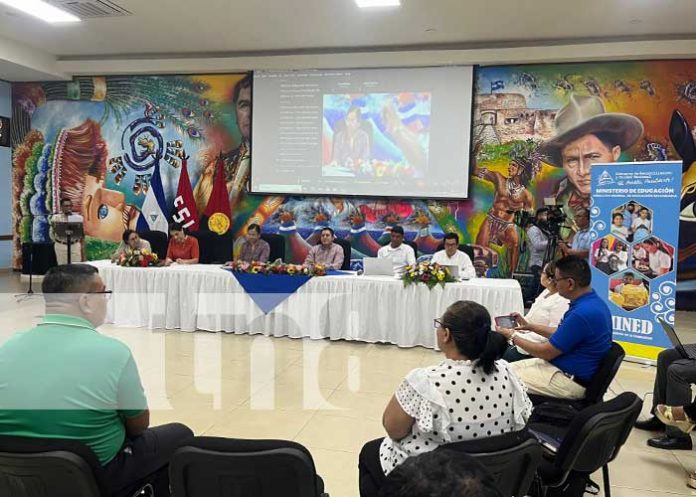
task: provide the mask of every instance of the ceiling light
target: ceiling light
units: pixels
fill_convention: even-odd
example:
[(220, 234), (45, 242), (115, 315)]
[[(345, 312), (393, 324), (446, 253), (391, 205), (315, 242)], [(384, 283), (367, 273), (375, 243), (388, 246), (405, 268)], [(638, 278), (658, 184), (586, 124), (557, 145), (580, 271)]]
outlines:
[(41, 0), (0, 0), (0, 3), (4, 4), (38, 18), (49, 23), (57, 23), (80, 22), (79, 18), (71, 14)]
[(356, 4), (361, 8), (389, 7), (398, 7), (402, 4), (400, 0), (355, 0)]

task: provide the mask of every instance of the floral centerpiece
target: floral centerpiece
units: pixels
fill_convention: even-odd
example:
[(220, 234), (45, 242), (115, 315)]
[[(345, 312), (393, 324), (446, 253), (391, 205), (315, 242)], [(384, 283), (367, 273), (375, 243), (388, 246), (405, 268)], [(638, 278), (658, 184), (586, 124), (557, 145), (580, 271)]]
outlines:
[(326, 275), (326, 268), (323, 264), (308, 265), (288, 264), (276, 259), (274, 262), (260, 262), (254, 261), (250, 262), (240, 261), (235, 261), (225, 266), (235, 272), (240, 272), (254, 274), (260, 274), (271, 275), (276, 274), (280, 275), (301, 276), (322, 276)]
[(450, 271), (446, 266), (442, 266), (436, 263), (431, 263), (427, 261), (418, 263), (414, 265), (407, 265), (401, 278), (404, 283), (404, 287), (412, 284), (421, 283), (426, 284), (430, 290), (438, 284), (444, 287), (445, 283), (456, 281)]
[(127, 267), (146, 267), (158, 265), (159, 261), (157, 254), (145, 249), (137, 249), (135, 250), (127, 248), (114, 262), (120, 266)]

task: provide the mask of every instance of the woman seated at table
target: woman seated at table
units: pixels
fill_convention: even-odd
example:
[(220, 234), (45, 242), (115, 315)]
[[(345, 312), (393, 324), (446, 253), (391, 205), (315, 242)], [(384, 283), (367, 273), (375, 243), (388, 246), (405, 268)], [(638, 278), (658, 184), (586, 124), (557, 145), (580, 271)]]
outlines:
[(435, 320), (437, 345), (446, 358), (441, 364), (412, 370), (401, 383), (385, 409), (382, 421), (388, 437), (369, 442), (363, 447), (359, 459), (361, 497), (376, 496), (387, 475), (409, 457), (433, 450), (442, 445), (459, 441), (484, 438), (522, 429), (530, 416), (532, 407), (524, 386), (507, 362), (499, 360), (506, 347), (504, 340), (491, 331), (491, 318), (485, 307), (472, 301), (459, 301), (451, 305), (440, 319)]
[[(555, 278), (555, 264), (553, 261), (546, 264), (541, 274), (541, 284), (545, 289), (535, 300), (527, 314), (523, 318), (517, 313), (510, 314), (513, 318), (520, 325), (531, 323), (538, 324), (555, 328), (557, 327), (569, 306), (569, 301), (558, 293)], [(518, 347), (510, 346), (502, 358), (509, 362), (513, 362), (524, 359), (530, 359), (529, 353)], [(524, 335), (524, 339), (529, 339), (537, 342), (546, 341), (548, 338), (533, 332), (529, 332)]]
[(149, 241), (140, 238), (139, 234), (135, 231), (127, 228), (122, 235), (122, 241), (114, 253), (111, 258), (112, 262), (116, 260), (128, 250), (144, 250), (151, 251), (151, 247)]
[(198, 240), (194, 237), (187, 235), (184, 231), (184, 229), (180, 223), (172, 223), (169, 228), (170, 238), (166, 258), (164, 262), (165, 267), (173, 263), (182, 264), (197, 264), (199, 260), (199, 247)]
[(242, 246), (237, 260), (245, 262), (267, 262), (270, 254), (270, 246), (266, 241), (260, 238), (260, 225), (253, 223), (248, 226), (247, 231), (246, 239)]

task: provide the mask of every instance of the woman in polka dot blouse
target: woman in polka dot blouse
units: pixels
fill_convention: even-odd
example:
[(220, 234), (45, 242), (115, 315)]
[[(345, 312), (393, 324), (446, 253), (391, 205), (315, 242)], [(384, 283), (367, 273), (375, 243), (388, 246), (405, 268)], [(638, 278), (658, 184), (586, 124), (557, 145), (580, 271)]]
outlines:
[(504, 339), (491, 331), (491, 319), (487, 310), (479, 304), (471, 301), (460, 301), (451, 305), (440, 319), (435, 320), (438, 347), (445, 354), (445, 360), (438, 365), (412, 370), (399, 386), (383, 413), (383, 423), (388, 437), (368, 442), (360, 453), (360, 497), (376, 496), (387, 474), (409, 457), (430, 451), (444, 444), (493, 436), (522, 429), (530, 416), (532, 407), (524, 385), (506, 362), (500, 359), (506, 348)]

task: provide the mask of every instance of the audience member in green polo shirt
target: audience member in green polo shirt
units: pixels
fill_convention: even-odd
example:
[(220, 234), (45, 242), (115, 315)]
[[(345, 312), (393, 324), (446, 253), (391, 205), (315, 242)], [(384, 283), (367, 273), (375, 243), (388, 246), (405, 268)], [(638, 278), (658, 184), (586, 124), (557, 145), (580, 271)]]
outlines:
[(80, 441), (92, 449), (106, 470), (114, 493), (139, 485), (166, 469), (171, 454), (192, 437), (192, 432), (181, 424), (172, 424), (149, 429), (149, 411), (136, 364), (128, 347), (118, 340), (102, 335), (94, 329), (104, 322), (109, 294), (95, 267), (84, 264), (58, 266), (49, 270), (43, 281), (42, 288), (46, 302), (46, 315), (36, 327), (16, 334), (0, 347), (0, 434), (30, 437), (69, 439)]

